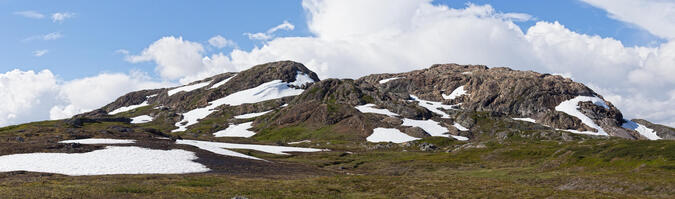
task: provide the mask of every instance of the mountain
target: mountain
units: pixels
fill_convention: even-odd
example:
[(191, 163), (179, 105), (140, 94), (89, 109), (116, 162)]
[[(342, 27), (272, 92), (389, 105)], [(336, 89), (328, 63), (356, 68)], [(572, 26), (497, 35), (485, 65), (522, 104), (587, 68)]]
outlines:
[[(496, 134), (517, 133), (526, 130), (536, 130), (540, 133), (568, 136), (568, 132), (596, 136), (611, 136), (629, 139), (672, 139), (674, 131), (664, 128), (654, 131), (652, 123), (636, 122), (625, 119), (618, 109), (600, 95), (584, 85), (560, 76), (505, 68), (490, 68), (478, 65), (437, 64), (427, 69), (395, 74), (375, 74), (356, 79), (328, 79), (320, 81), (316, 74), (298, 62), (282, 61), (259, 65), (238, 73), (225, 73), (179, 87), (132, 92), (97, 110), (73, 117), (84, 118), (136, 117), (147, 114), (160, 130), (189, 135), (195, 137), (208, 136), (231, 126), (252, 121), (252, 130), (259, 133), (253, 137), (271, 137), (265, 133), (279, 128), (300, 127), (313, 130), (330, 128), (325, 135), (313, 135), (317, 138), (324, 136), (338, 136), (348, 140), (363, 141), (377, 128), (395, 129), (412, 137), (421, 138), (432, 134), (440, 136), (458, 136), (474, 139), (483, 137), (494, 138)], [(394, 117), (360, 111), (359, 107), (377, 111), (386, 111), (398, 115)], [(296, 141), (313, 138), (306, 136), (293, 137), (288, 135), (279, 135), (285, 139), (276, 141)], [(236, 119), (236, 115), (263, 113), (254, 119)], [(427, 132), (438, 125), (442, 128), (447, 128), (447, 132)], [(416, 122), (430, 124), (425, 127), (418, 125), (409, 125)]]
[(131, 92), (98, 109), (63, 120), (36, 122), (0, 128), (0, 195), (9, 198), (151, 198), (156, 197), (195, 198), (227, 198), (239, 196), (255, 198), (604, 198), (669, 198), (675, 195), (675, 129), (640, 119), (627, 120), (618, 108), (585, 85), (560, 76), (476, 65), (438, 64), (425, 69), (393, 74), (374, 74), (355, 79), (321, 79), (300, 62), (280, 61), (258, 65), (237, 73), (225, 73), (177, 87)]

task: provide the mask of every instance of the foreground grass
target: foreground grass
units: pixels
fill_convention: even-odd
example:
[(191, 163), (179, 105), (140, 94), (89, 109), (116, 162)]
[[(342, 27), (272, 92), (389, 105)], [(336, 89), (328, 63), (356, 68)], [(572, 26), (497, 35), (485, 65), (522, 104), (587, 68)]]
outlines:
[[(255, 154), (270, 160), (306, 164), (329, 172), (326, 176), (272, 176), (250, 177), (208, 173), (185, 175), (126, 175), (73, 177), (69, 176), (30, 174), (8, 175), (0, 178), (0, 197), (5, 198), (165, 198), (228, 198), (236, 196), (245, 196), (249, 198), (669, 198), (675, 195), (675, 144), (671, 141), (631, 141), (613, 139), (563, 143), (542, 141), (538, 142), (484, 143), (486, 148), (456, 149), (451, 152), (414, 152), (411, 147), (398, 146), (382, 150), (340, 151), (300, 154), (292, 156), (278, 156)], [(428, 140), (449, 146), (459, 144), (452, 141)]]

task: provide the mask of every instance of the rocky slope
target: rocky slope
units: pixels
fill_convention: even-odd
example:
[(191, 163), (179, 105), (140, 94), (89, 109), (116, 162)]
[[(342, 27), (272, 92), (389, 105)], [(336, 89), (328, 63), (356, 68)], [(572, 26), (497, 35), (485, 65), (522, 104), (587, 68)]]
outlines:
[[(602, 137), (611, 136), (629, 139), (673, 139), (671, 128), (655, 125), (642, 120), (634, 122), (626, 120), (618, 109), (585, 85), (560, 76), (533, 72), (473, 65), (439, 64), (426, 69), (396, 74), (375, 74), (356, 79), (333, 79), (319, 80), (316, 74), (298, 62), (282, 61), (259, 65), (238, 73), (227, 73), (218, 75), (180, 87), (132, 92), (97, 110), (76, 116), (72, 120), (104, 120), (134, 118), (142, 115), (148, 117), (150, 122), (138, 125), (153, 127), (164, 133), (198, 137), (210, 137), (215, 133), (252, 121), (249, 128), (237, 127), (254, 134), (253, 139), (284, 139), (276, 141), (294, 141), (325, 138), (366, 142), (382, 129), (395, 129), (413, 139), (431, 136), (452, 137), (456, 139), (492, 139), (516, 135), (523, 136), (566, 138), (576, 134)], [(281, 136), (276, 130), (293, 128), (304, 133), (290, 131)], [(646, 129), (653, 130), (658, 137), (647, 135)], [(244, 117), (245, 113), (254, 117)]]

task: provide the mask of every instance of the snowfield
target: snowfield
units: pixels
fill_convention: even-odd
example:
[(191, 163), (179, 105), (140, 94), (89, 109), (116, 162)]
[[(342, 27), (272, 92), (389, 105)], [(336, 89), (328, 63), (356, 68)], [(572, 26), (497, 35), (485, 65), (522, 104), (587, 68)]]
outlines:
[(390, 78), (384, 79), (379, 81), (379, 84), (384, 84), (388, 82), (394, 80), (402, 78), (400, 77), (392, 77), (394, 78)]
[(118, 113), (126, 112), (132, 110), (149, 105), (148, 101), (147, 100), (137, 105), (132, 105), (124, 107), (121, 107), (114, 110), (108, 113), (110, 115), (114, 115)]
[(583, 96), (578, 96), (574, 98), (566, 101), (561, 102), (555, 109), (557, 111), (563, 112), (571, 116), (573, 116), (581, 120), (583, 124), (584, 124), (590, 127), (598, 130), (598, 132), (587, 131), (567, 130), (563, 130), (570, 132), (579, 134), (598, 135), (608, 136), (608, 134), (598, 125), (593, 122), (594, 121), (579, 111), (579, 102), (584, 102), (588, 101), (607, 109), (609, 108), (604, 102), (603, 100), (597, 97)]
[(390, 111), (386, 109), (383, 109), (375, 108), (376, 105), (374, 104), (365, 104), (367, 105), (356, 106), (355, 108), (361, 112), (364, 113), (372, 113), (385, 115), (393, 117), (395, 116), (399, 116), (399, 115)]
[(214, 89), (219, 87), (223, 85), (229, 81), (237, 75), (233, 75), (233, 76), (219, 82), (211, 86), (210, 89)]
[(179, 128), (171, 131), (174, 132), (179, 132), (187, 130), (187, 127), (196, 124), (199, 120), (204, 118), (216, 111), (215, 108), (224, 105), (237, 106), (246, 103), (254, 103), (291, 96), (300, 95), (305, 90), (290, 87), (290, 85), (303, 85), (309, 83), (307, 79), (313, 82), (306, 74), (298, 73), (296, 77), (296, 81), (291, 83), (283, 82), (280, 80), (276, 80), (264, 83), (254, 88), (243, 90), (213, 101), (206, 107), (194, 109), (183, 114), (183, 119), (174, 125)]
[(463, 141), (468, 140), (468, 138), (463, 136), (458, 136), (447, 134), (449, 132), (448, 129), (440, 125), (440, 123), (432, 120), (416, 120), (405, 118), (404, 117), (402, 126), (409, 126), (422, 128), (425, 131), (430, 135), (432, 136), (447, 137), (452, 137), (458, 140), (462, 140)]
[(285, 152), (315, 152), (328, 151), (324, 149), (306, 148), (297, 147), (275, 146), (267, 145), (245, 144), (240, 144), (217, 142), (204, 141), (192, 140), (176, 140), (177, 144), (191, 145), (217, 154), (229, 156), (245, 158), (257, 160), (264, 160), (259, 158), (242, 154), (237, 152), (232, 151), (226, 149), (243, 149), (254, 150), (273, 154), (282, 155), (291, 155)]
[(248, 130), (248, 129), (252, 128), (252, 123), (254, 122), (245, 122), (247, 123), (237, 124), (231, 124), (224, 130), (223, 130), (213, 133), (215, 137), (243, 137), (247, 138), (252, 136), (256, 134), (255, 132)]
[(629, 120), (625, 120), (628, 121), (621, 126), (624, 128), (634, 130), (638, 132), (641, 135), (645, 137), (650, 140), (658, 140), (663, 139), (658, 136), (654, 130), (643, 125)]
[(464, 90), (464, 86), (460, 86), (457, 88), (449, 95), (442, 94), (442, 97), (447, 100), (452, 100), (460, 96), (467, 94), (466, 90)]
[(536, 120), (535, 120), (531, 118), (511, 118), (514, 120), (523, 121), (532, 123), (536, 123)]
[(248, 119), (258, 117), (266, 114), (272, 111), (273, 110), (268, 110), (270, 111), (266, 111), (257, 113), (251, 113), (245, 114), (234, 116), (235, 119)]
[(210, 81), (206, 82), (204, 82), (191, 85), (188, 85), (176, 88), (168, 91), (168, 96), (170, 96), (180, 92), (189, 92), (194, 90), (199, 89), (210, 84), (212, 82)]
[(438, 114), (442, 116), (442, 118), (450, 118), (450, 115), (439, 109), (445, 109), (450, 110), (454, 109), (452, 105), (445, 105), (441, 103), (443, 102), (436, 102), (423, 100), (413, 95), (409, 96), (415, 101), (418, 101), (419, 106), (421, 106), (434, 113)]
[(67, 140), (61, 141), (58, 143), (69, 143), (88, 144), (131, 144), (135, 143), (135, 140), (122, 139), (118, 139), (98, 138), (87, 138), (89, 139), (85, 139)]
[(402, 143), (420, 139), (421, 138), (416, 138), (403, 133), (397, 129), (391, 128), (374, 128), (372, 134), (365, 139), (369, 142), (385, 142)]
[(74, 176), (87, 175), (135, 174), (175, 174), (205, 172), (210, 170), (204, 165), (194, 162), (197, 158), (193, 152), (178, 149), (168, 150), (158, 150), (135, 147), (117, 147), (109, 146), (103, 149), (85, 153), (39, 153), (17, 154), (0, 156), (0, 172), (21, 171), (54, 173)]
[(147, 115), (141, 115), (136, 117), (130, 118), (132, 119), (131, 123), (134, 124), (138, 124), (150, 122), (154, 119), (151, 116)]

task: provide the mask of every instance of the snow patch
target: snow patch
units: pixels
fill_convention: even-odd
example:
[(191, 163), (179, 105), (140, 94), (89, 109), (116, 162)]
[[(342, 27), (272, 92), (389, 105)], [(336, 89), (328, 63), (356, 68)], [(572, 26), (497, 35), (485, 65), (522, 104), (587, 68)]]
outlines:
[(571, 116), (576, 117), (582, 121), (582, 123), (590, 127), (598, 130), (598, 132), (586, 131), (568, 130), (564, 130), (566, 131), (579, 134), (600, 135), (608, 136), (608, 134), (598, 125), (593, 122), (593, 120), (579, 111), (579, 102), (589, 101), (597, 105), (607, 109), (608, 107), (603, 100), (597, 97), (583, 96), (578, 96), (574, 98), (566, 101), (561, 102), (555, 109), (557, 111), (563, 112)]
[(364, 113), (372, 113), (385, 115), (393, 117), (395, 116), (399, 116), (399, 115), (390, 111), (386, 109), (379, 109), (374, 107), (377, 105), (373, 104), (365, 104), (367, 105), (356, 106), (355, 108), (361, 112)]
[(114, 115), (119, 113), (126, 112), (132, 110), (149, 105), (148, 101), (147, 100), (137, 105), (132, 105), (124, 107), (121, 107), (114, 110), (108, 113), (110, 115)]
[(287, 144), (292, 145), (304, 143), (311, 143), (311, 140), (301, 140), (303, 141), (290, 142)]
[(460, 131), (469, 131), (469, 129), (465, 127), (460, 124), (455, 122), (455, 123), (452, 125)]
[(146, 95), (146, 99), (152, 98), (157, 96), (159, 94), (155, 94), (147, 96)]
[(237, 124), (231, 124), (224, 130), (223, 130), (213, 133), (215, 137), (243, 137), (247, 138), (252, 136), (256, 134), (255, 132), (248, 130), (248, 129), (252, 128), (252, 123), (254, 122), (245, 122), (247, 123)]
[(645, 137), (650, 140), (658, 140), (663, 139), (658, 136), (654, 130), (643, 125), (629, 120), (625, 120), (627, 121), (621, 126), (624, 128), (634, 130), (638, 132), (641, 135)]
[(438, 114), (442, 116), (442, 118), (450, 118), (450, 115), (439, 109), (445, 109), (450, 110), (454, 109), (452, 105), (445, 105), (441, 103), (443, 102), (436, 102), (423, 100), (413, 95), (410, 96), (413, 100), (418, 101), (419, 106), (421, 106), (434, 113)]
[(416, 138), (403, 133), (397, 129), (393, 128), (374, 128), (372, 134), (365, 139), (369, 142), (385, 142), (402, 143), (420, 139), (421, 138)]
[(210, 84), (212, 82), (210, 81), (207, 82), (197, 83), (196, 84), (188, 85), (176, 88), (168, 91), (168, 96), (170, 96), (180, 92), (189, 92), (194, 90), (199, 89)]
[(511, 118), (514, 120), (523, 121), (532, 123), (536, 123), (536, 120), (531, 118)]
[(447, 128), (440, 125), (440, 123), (432, 120), (416, 120), (405, 118), (404, 117), (402, 126), (408, 126), (417, 127), (421, 128), (432, 136), (447, 137), (452, 137), (458, 140), (468, 140), (468, 138), (463, 136), (458, 136), (447, 134), (449, 132)]
[(461, 74), (467, 75), (471, 75), (473, 73), (471, 72), (462, 72)]
[(142, 116), (133, 117), (131, 123), (134, 124), (138, 124), (150, 122), (154, 119), (151, 116), (147, 115), (140, 115)]
[(288, 84), (298, 87), (301, 87), (308, 84), (313, 83), (314, 81), (309, 75), (301, 72), (297, 72), (295, 81)]
[(89, 139), (85, 139), (67, 140), (61, 141), (58, 143), (69, 143), (88, 144), (131, 144), (135, 143), (135, 140), (122, 139), (118, 139), (98, 138), (87, 138)]
[(323, 149), (307, 148), (294, 147), (278, 146), (262, 145), (250, 144), (236, 144), (232, 143), (212, 142), (207, 141), (187, 140), (177, 140), (176, 143), (178, 144), (191, 145), (217, 154), (229, 156), (245, 158), (257, 160), (264, 160), (259, 158), (238, 153), (227, 149), (243, 149), (254, 150), (273, 154), (282, 155), (290, 155), (285, 152), (315, 152), (328, 151)]
[(199, 120), (204, 118), (216, 111), (215, 108), (224, 105), (237, 106), (246, 103), (254, 103), (291, 96), (300, 95), (304, 90), (290, 87), (290, 85), (301, 85), (307, 82), (304, 78), (305, 74), (299, 73), (295, 82), (289, 83), (283, 82), (280, 80), (276, 80), (264, 83), (254, 88), (249, 89), (237, 92), (222, 98), (210, 102), (207, 107), (199, 108), (183, 113), (183, 119), (174, 125), (179, 128), (171, 131), (174, 132), (179, 132), (187, 130), (187, 127), (196, 124)]
[(447, 100), (452, 100), (458, 97), (466, 94), (467, 93), (465, 89), (464, 91), (464, 86), (461, 86), (457, 88), (449, 95), (442, 94), (442, 97)]
[(269, 110), (269, 111), (260, 112), (256, 113), (251, 113), (245, 114), (234, 116), (235, 119), (248, 119), (258, 117), (266, 114), (272, 111), (273, 110)]
[(193, 152), (178, 149), (168, 150), (158, 150), (135, 147), (115, 147), (109, 146), (103, 149), (85, 153), (39, 153), (17, 154), (0, 156), (0, 172), (21, 171), (54, 173), (74, 176), (87, 175), (135, 174), (175, 174), (205, 172), (210, 170), (205, 166), (192, 161), (198, 158)]
[(394, 78), (389, 78), (380, 80), (379, 83), (380, 84), (384, 84), (388, 82), (394, 80), (402, 78), (400, 77), (392, 77)]
[(218, 88), (219, 87), (223, 85), (229, 81), (237, 75), (233, 75), (235, 76), (230, 77), (215, 84), (210, 87), (210, 89)]

